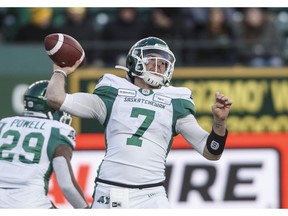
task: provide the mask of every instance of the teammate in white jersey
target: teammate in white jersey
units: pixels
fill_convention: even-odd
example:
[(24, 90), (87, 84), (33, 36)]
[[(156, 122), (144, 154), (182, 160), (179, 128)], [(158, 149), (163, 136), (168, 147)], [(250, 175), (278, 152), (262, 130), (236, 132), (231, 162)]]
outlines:
[(105, 126), (106, 153), (97, 173), (94, 195), (93, 208), (170, 208), (169, 202), (163, 183), (165, 179), (165, 162), (173, 141), (173, 137), (181, 133), (189, 144), (204, 157), (210, 160), (218, 160), (223, 152), (227, 135), (226, 122), (232, 102), (224, 95), (218, 92), (215, 95), (215, 102), (212, 108), (214, 120), (211, 132), (207, 132), (199, 126), (194, 116), (195, 112), (191, 91), (187, 88), (169, 86), (174, 70), (175, 58), (168, 46), (163, 40), (153, 37), (148, 37), (137, 42), (130, 50), (127, 57), (126, 67), (120, 66), (115, 66), (128, 72), (126, 79), (109, 74), (104, 75), (99, 81), (95, 88), (93, 94), (85, 93), (68, 94), (64, 91), (65, 77), (75, 71), (79, 64), (79, 60), (73, 67), (61, 68), (54, 64), (54, 72), (48, 86), (47, 93), (48, 102), (52, 107), (82, 118), (95, 118)]
[(48, 106), (46, 99), (46, 91), (49, 81), (45, 80), (41, 80), (29, 86), (24, 95), (24, 103), (25, 109), (22, 116), (17, 116), (5, 118), (0, 121), (0, 208), (56, 208), (50, 200), (48, 196), (48, 185), (52, 172), (55, 171), (57, 181), (65, 196), (70, 203), (74, 208), (88, 208), (88, 204), (85, 199), (81, 190), (75, 179), (70, 162), (75, 144), (75, 131), (70, 125), (72, 119), (70, 115), (64, 112), (56, 111)]

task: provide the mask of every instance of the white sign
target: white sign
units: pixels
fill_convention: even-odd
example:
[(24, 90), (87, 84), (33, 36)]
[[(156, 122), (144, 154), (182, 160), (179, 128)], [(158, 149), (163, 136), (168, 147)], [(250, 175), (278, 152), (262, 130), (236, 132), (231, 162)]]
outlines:
[(262, 149), (225, 149), (221, 159), (217, 161), (209, 161), (194, 151), (190, 150), (174, 150), (168, 155), (167, 165), (172, 167), (168, 190), (168, 197), (174, 208), (280, 208), (280, 158), (278, 152), (274, 149)]
[[(193, 150), (171, 150), (167, 159), (167, 189), (168, 197), (173, 208), (226, 208), (280, 208), (280, 199), (281, 195), (280, 186), (280, 157), (276, 149), (266, 148), (246, 149), (225, 149), (221, 159), (217, 161), (209, 161)], [(96, 176), (98, 167), (104, 155), (105, 151), (75, 151), (73, 155), (72, 162), (74, 173), (78, 182), (85, 183), (84, 194), (88, 201), (92, 201), (92, 196), (94, 189), (94, 180)], [(49, 194), (57, 207), (62, 208), (72, 208), (68, 203), (56, 203), (53, 195)], [(53, 184), (49, 183), (52, 188)]]

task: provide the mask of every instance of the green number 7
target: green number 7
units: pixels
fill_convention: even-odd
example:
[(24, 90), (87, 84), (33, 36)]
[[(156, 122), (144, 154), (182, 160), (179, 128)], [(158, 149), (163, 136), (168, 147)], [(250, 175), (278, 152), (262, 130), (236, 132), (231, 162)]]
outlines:
[(136, 118), (140, 115), (146, 116), (145, 120), (143, 122), (135, 133), (129, 138), (127, 138), (127, 145), (132, 145), (140, 147), (142, 146), (142, 141), (140, 138), (145, 132), (151, 124), (153, 122), (155, 115), (155, 111), (145, 109), (141, 108), (135, 108), (135, 106), (132, 110), (130, 117)]

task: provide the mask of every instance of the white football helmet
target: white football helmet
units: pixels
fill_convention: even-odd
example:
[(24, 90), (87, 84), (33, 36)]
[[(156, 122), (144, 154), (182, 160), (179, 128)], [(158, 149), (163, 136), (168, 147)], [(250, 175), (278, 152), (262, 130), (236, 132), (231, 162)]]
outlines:
[[(127, 71), (129, 76), (132, 80), (136, 76), (141, 78), (149, 85), (155, 87), (164, 85), (168, 85), (171, 80), (173, 74), (175, 62), (176, 60), (174, 55), (166, 43), (166, 42), (161, 39), (154, 37), (149, 37), (141, 40), (134, 44), (131, 48), (127, 56), (126, 63), (126, 68), (117, 66)], [(158, 66), (161, 65), (165, 67), (164, 73), (159, 71)], [(148, 63), (153, 63), (154, 67), (147, 68)]]

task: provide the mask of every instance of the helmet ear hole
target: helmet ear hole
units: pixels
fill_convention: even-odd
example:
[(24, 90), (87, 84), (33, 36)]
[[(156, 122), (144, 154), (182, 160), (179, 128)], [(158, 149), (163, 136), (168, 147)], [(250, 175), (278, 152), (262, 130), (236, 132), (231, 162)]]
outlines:
[(128, 70), (128, 75), (131, 79), (135, 74), (139, 74), (140, 73), (135, 70), (136, 68), (137, 61), (136, 58), (135, 60), (133, 56), (129, 55), (128, 54), (126, 61), (126, 67), (127, 67), (129, 71)]
[(42, 96), (45, 97), (46, 97), (46, 93), (47, 89), (46, 87), (43, 91)]
[(129, 55), (127, 58), (126, 63), (126, 67), (130, 70), (133, 65), (134, 61), (133, 57)]

